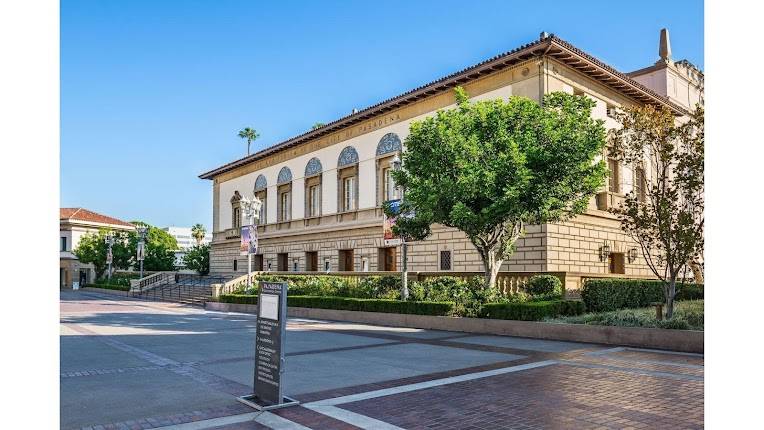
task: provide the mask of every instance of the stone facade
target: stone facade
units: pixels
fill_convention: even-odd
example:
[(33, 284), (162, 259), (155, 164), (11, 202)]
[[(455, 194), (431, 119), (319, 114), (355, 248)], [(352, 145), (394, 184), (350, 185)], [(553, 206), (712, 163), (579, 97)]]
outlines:
[[(434, 114), (436, 110), (454, 107), (453, 85), (461, 85), (474, 100), (523, 96), (539, 101), (544, 94), (560, 91), (589, 97), (596, 102), (592, 115), (610, 129), (619, 126), (612, 117), (612, 108), (648, 102), (665, 105), (681, 116), (687, 110), (662, 94), (669, 85), (645, 87), (658, 79), (655, 74), (640, 84), (557, 38), (542, 35), (540, 40), (388, 101), (335, 122), (204, 174), (201, 178), (213, 180), (213, 238), (211, 256), (211, 273), (247, 273), (247, 256), (239, 256), (239, 233), (233, 222), (231, 196), (251, 196), (256, 192), (264, 202), (264, 223), (259, 223), (259, 252), (255, 259), (254, 270), (319, 271), (378, 271), (400, 268), (400, 249), (386, 250), (382, 238), (382, 202), (390, 197), (387, 171), (394, 156), (400, 152), (411, 122)], [(515, 254), (501, 269), (510, 272), (565, 272), (576, 276), (617, 274), (623, 276), (643, 277), (650, 275), (636, 244), (624, 235), (617, 220), (606, 211), (634, 189), (634, 174), (623, 166), (613, 165), (611, 174), (614, 179), (591, 201), (588, 211), (572, 220), (558, 224), (527, 226), (525, 236), (518, 241)], [(408, 262), (410, 271), (483, 272), (483, 266), (478, 253), (462, 232), (436, 225), (431, 237), (424, 241), (410, 244)], [(320, 208), (309, 211), (309, 187), (319, 186)], [(291, 203), (287, 217), (280, 211), (285, 199)], [(450, 87), (437, 85), (448, 78), (454, 83)], [(603, 256), (601, 250), (606, 244), (612, 255)], [(405, 99), (417, 91), (423, 92), (421, 97)], [(663, 57), (657, 64), (674, 64)], [(378, 108), (378, 115), (364, 114)], [(263, 187), (254, 186), (258, 177)], [(483, 66), (479, 73), (469, 71)], [(284, 171), (292, 172), (287, 180)]]

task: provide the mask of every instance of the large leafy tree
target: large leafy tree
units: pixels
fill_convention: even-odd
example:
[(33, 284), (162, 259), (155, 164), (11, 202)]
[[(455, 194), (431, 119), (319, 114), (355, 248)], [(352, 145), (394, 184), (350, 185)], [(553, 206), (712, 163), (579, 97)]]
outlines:
[[(82, 236), (73, 252), (82, 263), (91, 263), (94, 265), (97, 277), (102, 277), (108, 266), (106, 259), (108, 247), (106, 239), (109, 229), (102, 229), (97, 232), (89, 233)], [(111, 233), (114, 237), (114, 244), (112, 247), (112, 269), (128, 269), (131, 264), (132, 250), (130, 246), (130, 236), (127, 232), (112, 231)]]
[(189, 269), (195, 270), (202, 275), (207, 275), (209, 271), (210, 260), (209, 255), (210, 247), (207, 243), (203, 245), (197, 245), (187, 250), (187, 251), (183, 258), (184, 265)]
[(201, 245), (202, 241), (203, 241), (206, 234), (206, 229), (202, 224), (198, 223), (194, 225), (193, 225), (191, 229), (192, 236), (194, 237), (197, 243), (197, 245)]
[[(175, 270), (175, 257), (174, 253), (178, 248), (177, 240), (167, 232), (159, 228), (147, 224), (141, 221), (133, 221), (132, 223), (136, 225), (144, 225), (149, 228), (146, 237), (144, 261), (144, 270), (151, 271), (168, 271)], [(137, 233), (131, 231), (129, 242), (132, 253), (132, 262), (134, 267), (138, 267), (139, 263), (136, 259), (137, 253), (137, 244), (139, 239)]]
[(688, 266), (702, 279), (701, 265), (704, 241), (704, 109), (698, 105), (687, 121), (679, 121), (668, 109), (644, 106), (627, 108), (615, 116), (623, 127), (610, 132), (611, 155), (633, 169), (645, 172), (641, 193), (629, 193), (620, 207), (612, 211), (620, 217), (622, 229), (639, 244), (646, 262), (653, 274), (663, 281), (667, 318), (672, 318), (678, 279)]
[(395, 230), (410, 240), (421, 240), (428, 236), (434, 223), (456, 228), (464, 232), (479, 253), (484, 265), (486, 286), (494, 286), (501, 264), (512, 255), (516, 242), (524, 233), (524, 225), (563, 221), (585, 210), (591, 197), (603, 186), (607, 173), (604, 162), (595, 160), (603, 151), (607, 137), (602, 122), (590, 117), (594, 102), (587, 98), (560, 93), (546, 94), (542, 104), (524, 97), (470, 102), (462, 88), (456, 88), (457, 108), (438, 111), (435, 116), (411, 123), (402, 158), (404, 168), (394, 173), (396, 182), (406, 191), (401, 215), (398, 219)]
[(249, 127), (247, 127), (239, 131), (238, 136), (243, 139), (247, 140), (247, 155), (250, 155), (250, 149), (251, 143), (255, 140), (260, 136), (258, 132), (254, 129)]

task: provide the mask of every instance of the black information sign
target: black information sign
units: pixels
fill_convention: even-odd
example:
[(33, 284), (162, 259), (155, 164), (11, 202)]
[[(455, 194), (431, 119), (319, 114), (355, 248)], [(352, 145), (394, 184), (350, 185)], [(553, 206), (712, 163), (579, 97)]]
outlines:
[(255, 349), (254, 393), (256, 398), (267, 405), (280, 405), (283, 401), (281, 375), (283, 371), (284, 357), (284, 351), (282, 341), (285, 337), (287, 309), (286, 303), (287, 293), (287, 283), (259, 281), (259, 289), (257, 326), (257, 333)]

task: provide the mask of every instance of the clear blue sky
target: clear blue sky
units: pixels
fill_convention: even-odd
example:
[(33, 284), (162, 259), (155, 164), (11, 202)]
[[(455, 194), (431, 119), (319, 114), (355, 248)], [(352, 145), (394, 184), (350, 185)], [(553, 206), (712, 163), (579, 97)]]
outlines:
[(542, 30), (555, 34), (624, 72), (650, 65), (657, 59), (659, 29), (668, 26), (675, 60), (685, 58), (703, 69), (703, 1), (582, 2), (438, 1), (387, 1), (370, 3), (354, 1), (145, 1), (61, 0), (61, 206), (80, 206), (126, 220), (141, 219), (158, 226), (203, 224), (209, 228), (212, 220), (211, 182), (196, 178), (199, 174), (245, 155), (247, 144), (235, 135), (242, 127), (253, 126), (262, 136), (253, 145), (253, 152), (303, 132), (316, 122), (327, 122), (467, 66), (536, 39)]

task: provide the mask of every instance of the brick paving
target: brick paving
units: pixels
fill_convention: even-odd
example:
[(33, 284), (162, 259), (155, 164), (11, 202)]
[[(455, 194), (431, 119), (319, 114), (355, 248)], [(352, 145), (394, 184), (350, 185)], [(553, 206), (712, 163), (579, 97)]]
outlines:
[(366, 400), (340, 405), (341, 408), (409, 429), (544, 429), (571, 428), (582, 429), (619, 428), (653, 429), (660, 428), (703, 428), (703, 383), (698, 381), (679, 381), (606, 369), (594, 369), (560, 364), (530, 370)]

